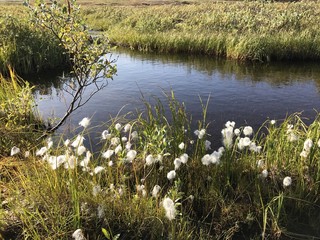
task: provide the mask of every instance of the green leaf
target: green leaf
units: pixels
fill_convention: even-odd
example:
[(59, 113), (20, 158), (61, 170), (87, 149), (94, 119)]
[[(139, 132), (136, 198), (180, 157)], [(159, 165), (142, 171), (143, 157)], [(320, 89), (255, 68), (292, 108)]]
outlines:
[(110, 240), (111, 240), (111, 238), (109, 232), (104, 228), (102, 228), (102, 232), (107, 239)]

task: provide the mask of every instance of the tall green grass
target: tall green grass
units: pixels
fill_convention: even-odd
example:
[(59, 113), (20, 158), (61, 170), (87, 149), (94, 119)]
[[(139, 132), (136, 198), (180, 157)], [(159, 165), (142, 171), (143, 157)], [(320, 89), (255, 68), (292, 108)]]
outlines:
[(27, 82), (18, 77), (16, 73), (10, 68), (8, 69), (10, 77), (6, 78), (0, 75), (0, 130), (1, 137), (0, 140), (0, 156), (8, 156), (10, 153), (10, 149), (14, 146), (19, 146), (22, 150), (27, 151), (27, 149), (34, 145), (35, 139), (40, 136), (41, 131), (44, 127), (44, 125), (36, 111), (34, 99), (32, 91), (33, 87)]
[(7, 75), (9, 74), (8, 69), (8, 65), (15, 69), (16, 72), (20, 74), (25, 74), (42, 71), (46, 69), (51, 69), (63, 66), (67, 62), (66, 57), (63, 53), (62, 49), (57, 41), (47, 32), (33, 26), (23, 14), (17, 16), (5, 15), (0, 18), (0, 72)]
[(96, 7), (84, 8), (84, 13), (90, 26), (97, 30), (103, 30), (107, 32), (111, 41), (118, 45), (125, 46), (143, 51), (180, 52), (206, 54), (214, 56), (221, 56), (235, 59), (264, 61), (294, 59), (319, 59), (320, 55), (319, 44), (319, 22), (320, 10), (318, 2), (308, 2), (280, 3), (246, 2), (216, 2), (200, 4), (152, 6), (144, 7), (120, 6)]
[[(318, 60), (320, 55), (319, 45), (319, 23), (320, 10), (318, 2), (309, 1), (305, 2), (278, 3), (264, 2), (200, 2), (188, 4), (145, 6), (128, 5), (120, 6), (94, 6), (85, 4), (82, 8), (86, 21), (92, 29), (106, 31), (110, 39), (114, 44), (142, 51), (150, 51), (176, 53), (205, 54), (217, 57), (224, 57), (243, 60), (265, 61), (298, 59), (303, 60)], [(7, 7), (8, 11), (19, 16), (19, 21), (9, 16), (3, 19), (0, 31), (1, 53), (0, 58), (0, 70), (4, 71), (9, 63), (21, 73), (56, 67), (64, 63), (64, 56), (61, 50), (49, 35), (34, 28), (27, 22), (20, 21), (26, 18), (26, 14), (16, 9), (23, 9)]]
[[(104, 236), (115, 237), (120, 233), (120, 239), (242, 239), (265, 237), (269, 239), (294, 238), (311, 238), (320, 236), (318, 225), (320, 208), (319, 193), (320, 164), (319, 116), (308, 127), (298, 115), (293, 115), (282, 121), (266, 121), (258, 131), (252, 133), (249, 126), (236, 126), (236, 123), (228, 122), (222, 127), (224, 148), (216, 149), (209, 149), (206, 113), (207, 103), (201, 103), (204, 111), (203, 120), (199, 122), (198, 129), (191, 129), (191, 119), (185, 110), (185, 106), (176, 100), (174, 94), (168, 94), (168, 105), (169, 113), (164, 113), (165, 105), (158, 100), (155, 104), (145, 103), (145, 110), (130, 121), (116, 116), (103, 126), (105, 130), (101, 135), (101, 150), (95, 153), (90, 152), (90, 132), (95, 131), (88, 118), (81, 121), (80, 133), (70, 140), (62, 136), (55, 143), (50, 139), (42, 146), (31, 149), (32, 155), (25, 160), (27, 166), (18, 168), (19, 172), (5, 185), (7, 189), (5, 206), (8, 212), (2, 211), (2, 235), (15, 228), (15, 239), (31, 238), (36, 239), (69, 239), (76, 229), (81, 229), (86, 239), (105, 239)], [(172, 206), (165, 205), (172, 200)]]

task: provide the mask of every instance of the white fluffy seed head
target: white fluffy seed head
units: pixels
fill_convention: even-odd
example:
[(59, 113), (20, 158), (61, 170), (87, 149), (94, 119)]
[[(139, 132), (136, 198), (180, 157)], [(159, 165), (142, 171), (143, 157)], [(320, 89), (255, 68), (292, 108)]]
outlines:
[(83, 141), (86, 139), (82, 136), (80, 135), (79, 134), (73, 142), (72, 142), (71, 146), (75, 148), (79, 147), (79, 146), (83, 145)]
[(112, 135), (110, 134), (108, 130), (104, 130), (101, 134), (102, 139), (107, 140), (111, 139)]
[(124, 128), (124, 132), (128, 132), (131, 128), (131, 125), (129, 123), (125, 125)]
[(82, 119), (79, 123), (79, 125), (85, 128), (89, 126), (90, 124), (90, 119), (86, 117)]
[(174, 179), (176, 177), (176, 173), (175, 170), (171, 170), (171, 171), (167, 173), (167, 177), (169, 181), (170, 179), (170, 181)]
[(265, 169), (261, 172), (261, 176), (264, 178), (267, 178), (268, 174), (268, 173), (267, 169)]
[(186, 164), (188, 160), (189, 157), (187, 153), (183, 153), (180, 157), (180, 159), (181, 163)]
[(138, 135), (137, 131), (135, 131), (131, 133), (131, 136), (132, 140), (137, 140), (138, 139)]
[(109, 159), (114, 153), (114, 150), (108, 149), (110, 150), (108, 150), (102, 154), (102, 157), (107, 158), (105, 159)]
[(178, 170), (180, 167), (181, 166), (181, 162), (180, 158), (176, 158), (174, 161), (175, 170)]
[(206, 133), (206, 129), (201, 129), (199, 132), (198, 138), (201, 139), (203, 138)]
[(116, 123), (118, 124), (115, 124), (115, 128), (117, 131), (121, 131), (120, 130), (122, 126), (120, 123)]
[(115, 149), (114, 151), (116, 155), (119, 153), (121, 153), (122, 149), (122, 147), (120, 143)]
[(245, 128), (244, 126), (243, 132), (245, 136), (251, 136), (253, 134), (253, 130), (251, 126), (246, 126)]
[(101, 166), (98, 166), (94, 168), (94, 174), (98, 174), (104, 171), (105, 169), (105, 168)]
[(82, 145), (78, 147), (77, 150), (77, 155), (80, 156), (84, 153), (86, 152), (86, 148)]
[(161, 189), (162, 188), (158, 185), (155, 185), (152, 191), (152, 196), (155, 198), (157, 198)]
[(15, 147), (12, 147), (10, 155), (12, 156), (17, 154), (20, 153), (20, 149), (18, 147), (14, 146)]
[(291, 177), (287, 176), (283, 179), (283, 185), (284, 187), (288, 187), (292, 184), (292, 180)]
[(129, 152), (128, 150), (127, 156), (127, 160), (128, 162), (132, 162), (135, 158), (137, 154), (138, 153), (134, 150), (130, 150)]
[(171, 199), (167, 197), (163, 200), (162, 204), (164, 208), (166, 213), (166, 217), (171, 221), (171, 220), (175, 219), (176, 215), (176, 211), (174, 203)]
[(183, 150), (185, 146), (186, 145), (182, 142), (181, 142), (178, 147), (179, 147), (179, 149)]
[(306, 139), (304, 143), (304, 150), (308, 152), (310, 152), (311, 149), (313, 145), (313, 141), (310, 139)]
[(149, 166), (151, 166), (154, 162), (155, 164), (155, 158), (151, 155), (153, 154), (150, 154), (146, 157), (145, 162), (146, 160), (146, 165)]
[(206, 166), (210, 165), (211, 163), (211, 156), (208, 154), (207, 154), (203, 156), (201, 160), (202, 164)]
[(86, 240), (86, 239), (81, 229), (76, 229), (78, 230), (74, 231), (73, 235), (72, 233), (72, 238), (74, 238), (76, 240)]

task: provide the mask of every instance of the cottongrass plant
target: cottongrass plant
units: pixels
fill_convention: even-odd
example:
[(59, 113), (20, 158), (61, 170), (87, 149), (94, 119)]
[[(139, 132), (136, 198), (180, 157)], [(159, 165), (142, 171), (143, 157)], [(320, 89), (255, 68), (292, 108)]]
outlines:
[(36, 138), (40, 136), (42, 129), (46, 126), (40, 118), (35, 108), (35, 103), (32, 91), (33, 91), (33, 87), (31, 87), (29, 83), (20, 78), (12, 68), (8, 66), (7, 70), (9, 74), (7, 78), (0, 74), (0, 150), (1, 156), (16, 155), (18, 154), (25, 155), (29, 148), (33, 147)]
[[(89, 118), (82, 120), (80, 126), (82, 131), (71, 139), (65, 139), (52, 143), (51, 138), (37, 149), (29, 159), (27, 167), (21, 167), (18, 173), (7, 186), (7, 193), (1, 214), (6, 223), (2, 228), (3, 234), (13, 228), (18, 229), (16, 238), (51, 239), (68, 239), (78, 236), (82, 239), (102, 239), (106, 236), (124, 239), (202, 239), (260, 237), (272, 239), (301, 236), (306, 238), (320, 235), (318, 228), (320, 205), (318, 197), (319, 191), (320, 166), (318, 160), (320, 156), (319, 137), (320, 124), (318, 116), (308, 127), (297, 114), (282, 121), (266, 121), (259, 130), (248, 126), (238, 126), (234, 121), (228, 121), (222, 129), (221, 138), (222, 147), (211, 150), (205, 120), (200, 121), (197, 129), (192, 129), (184, 105), (179, 103), (172, 95), (168, 94), (169, 114), (165, 115), (164, 106), (159, 101), (153, 106), (147, 103), (145, 109), (135, 120), (125, 121), (115, 118), (105, 127), (100, 136), (101, 151), (93, 152), (88, 149), (89, 139)], [(307, 156), (300, 156), (303, 151), (308, 152)], [(306, 221), (309, 227), (303, 226)], [(292, 134), (298, 137), (292, 139)], [(40, 151), (43, 147), (47, 151)]]

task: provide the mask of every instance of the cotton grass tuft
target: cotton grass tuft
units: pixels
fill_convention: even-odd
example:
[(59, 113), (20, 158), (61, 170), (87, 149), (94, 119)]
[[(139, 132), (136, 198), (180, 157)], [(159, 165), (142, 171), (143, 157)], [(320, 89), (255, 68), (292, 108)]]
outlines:
[(79, 125), (83, 127), (83, 128), (87, 128), (90, 124), (90, 119), (86, 117), (82, 119), (79, 123)]
[(12, 147), (10, 155), (13, 156), (19, 153), (20, 153), (20, 149), (18, 147), (14, 146), (15, 147)]
[(175, 220), (176, 215), (176, 211), (174, 202), (169, 198), (168, 197), (164, 199), (163, 200), (162, 204), (164, 208), (166, 213), (166, 216), (171, 222), (174, 218)]

